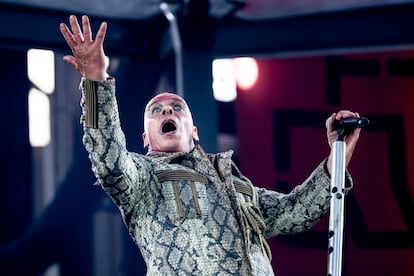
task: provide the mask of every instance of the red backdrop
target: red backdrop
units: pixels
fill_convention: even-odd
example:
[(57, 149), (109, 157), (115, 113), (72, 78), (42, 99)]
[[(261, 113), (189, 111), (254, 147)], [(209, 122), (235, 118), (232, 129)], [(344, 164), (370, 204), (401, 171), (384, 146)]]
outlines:
[[(318, 163), (329, 154), (325, 136), (324, 122), (328, 115), (341, 109), (356, 111), (370, 119), (370, 126), (363, 131), (349, 168), (355, 183), (354, 188), (346, 198), (344, 256), (343, 263), (344, 275), (414, 275), (414, 157), (414, 52), (401, 52), (381, 52), (366, 54), (353, 54), (337, 56), (266, 59), (259, 60), (259, 77), (255, 86), (248, 90), (240, 90), (236, 101), (237, 129), (239, 140), (239, 159), (241, 169), (256, 185), (278, 190), (287, 191), (303, 181)], [(275, 238), (271, 240), (274, 256), (273, 265), (278, 275), (327, 275), (328, 214), (308, 233)]]

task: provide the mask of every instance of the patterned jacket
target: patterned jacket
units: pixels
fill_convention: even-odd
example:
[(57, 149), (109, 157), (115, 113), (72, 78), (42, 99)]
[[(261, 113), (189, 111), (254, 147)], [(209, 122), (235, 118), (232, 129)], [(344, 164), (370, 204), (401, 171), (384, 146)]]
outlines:
[(92, 169), (99, 183), (118, 207), (131, 236), (139, 248), (147, 265), (147, 275), (273, 275), (271, 263), (271, 254), (266, 239), (281, 234), (286, 234), (304, 231), (312, 227), (329, 208), (330, 198), (330, 179), (326, 172), (324, 160), (304, 183), (297, 186), (290, 194), (284, 194), (262, 188), (255, 187), (239, 170), (232, 160), (232, 151), (215, 154), (206, 154), (198, 144), (190, 153), (156, 153), (144, 155), (129, 152), (126, 147), (125, 138), (121, 129), (115, 93), (115, 79), (98, 82), (83, 79), (80, 86), (82, 93), (81, 105), (83, 112), (81, 119), (84, 125), (84, 135), (83, 142), (92, 163)]

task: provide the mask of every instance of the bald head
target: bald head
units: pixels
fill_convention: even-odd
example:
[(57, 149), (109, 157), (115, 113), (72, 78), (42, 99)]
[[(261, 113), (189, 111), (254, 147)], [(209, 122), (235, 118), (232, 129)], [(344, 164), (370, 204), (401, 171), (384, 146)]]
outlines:
[(168, 92), (164, 92), (158, 94), (152, 98), (150, 99), (145, 108), (145, 112), (155, 103), (163, 100), (164, 99), (173, 99), (179, 102), (182, 102), (189, 111), (189, 108), (185, 100), (180, 96), (176, 94)]
[(181, 96), (171, 93), (161, 93), (152, 98), (145, 107), (144, 118), (144, 132), (143, 134), (144, 146), (147, 147), (149, 152), (153, 151), (170, 152), (189, 152), (194, 146), (194, 140), (198, 140), (198, 135), (197, 128), (194, 126), (191, 112), (186, 102)]

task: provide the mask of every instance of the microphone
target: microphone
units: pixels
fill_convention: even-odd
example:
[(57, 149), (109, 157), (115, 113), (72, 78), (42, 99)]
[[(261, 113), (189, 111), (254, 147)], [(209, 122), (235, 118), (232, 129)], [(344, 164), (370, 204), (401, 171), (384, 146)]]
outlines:
[(350, 117), (352, 118), (347, 118), (340, 120), (335, 120), (333, 125), (334, 129), (338, 130), (344, 135), (351, 133), (354, 129), (359, 128), (363, 129), (364, 128), (369, 124), (369, 120), (367, 118), (363, 117)]
[(360, 128), (364, 128), (369, 124), (369, 120), (367, 118), (363, 117), (350, 117), (352, 118), (348, 118), (340, 120), (335, 120), (334, 123), (334, 128), (337, 129), (343, 128), (350, 129)]

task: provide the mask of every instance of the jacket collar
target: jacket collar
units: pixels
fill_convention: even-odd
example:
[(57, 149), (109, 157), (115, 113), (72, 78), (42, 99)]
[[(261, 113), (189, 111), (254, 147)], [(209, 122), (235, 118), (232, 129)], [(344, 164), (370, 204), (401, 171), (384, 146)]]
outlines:
[[(233, 152), (232, 150), (215, 154), (208, 154), (204, 151), (200, 145), (196, 145), (191, 151), (187, 153), (183, 152), (175, 152), (171, 153), (163, 152), (152, 152), (146, 155), (153, 157), (159, 161), (164, 162), (171, 163), (176, 163), (193, 169), (199, 173), (205, 175), (211, 182), (216, 183), (220, 182), (227, 178), (231, 175), (231, 168), (232, 162), (231, 160)], [(218, 162), (218, 172), (216, 169), (213, 162)]]

